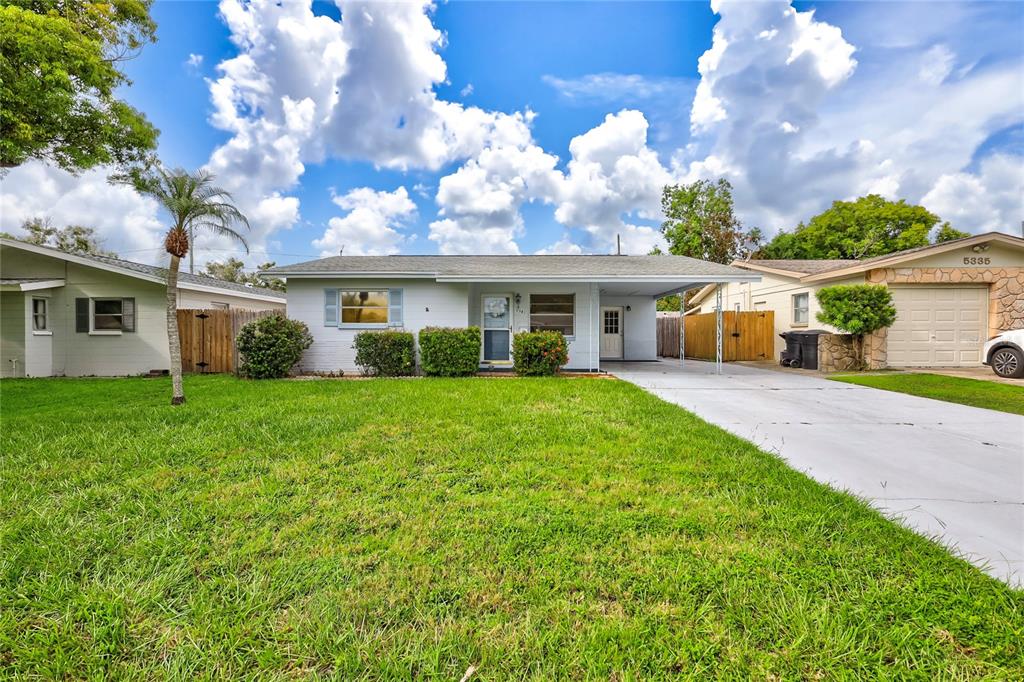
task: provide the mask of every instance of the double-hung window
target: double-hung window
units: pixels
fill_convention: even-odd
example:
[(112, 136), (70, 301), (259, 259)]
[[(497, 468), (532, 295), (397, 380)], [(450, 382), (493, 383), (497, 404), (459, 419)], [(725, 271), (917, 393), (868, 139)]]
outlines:
[(574, 336), (575, 312), (575, 294), (531, 294), (530, 299), (530, 331), (559, 331), (568, 337)]
[(44, 298), (32, 298), (32, 325), (33, 331), (41, 332), (49, 330), (48, 321), (48, 300)]
[(809, 323), (809, 293), (792, 294), (792, 319), (794, 325), (805, 326)]

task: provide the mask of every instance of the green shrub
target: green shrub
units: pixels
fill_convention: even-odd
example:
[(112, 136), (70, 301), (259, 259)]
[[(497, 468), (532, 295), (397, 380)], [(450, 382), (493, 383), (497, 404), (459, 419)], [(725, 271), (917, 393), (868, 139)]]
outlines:
[(274, 315), (257, 319), (248, 323), (242, 327), (236, 339), (240, 360), (239, 373), (244, 376), (257, 379), (285, 377), (300, 359), (304, 351), (312, 345), (313, 339), (306, 325), (302, 322), (288, 319), (280, 315)]
[(516, 373), (522, 376), (548, 376), (556, 374), (568, 361), (567, 343), (562, 333), (558, 331), (518, 332), (514, 337), (512, 354)]
[(414, 347), (414, 338), (412, 333), (395, 331), (366, 331), (356, 335), (354, 345), (356, 352), (355, 362), (362, 370), (364, 374), (371, 376), (402, 376), (412, 374), (415, 368)]
[(453, 328), (426, 327), (419, 332), (420, 365), (424, 373), (430, 376), (441, 376), (448, 377), (473, 375), (478, 371), (480, 359), (481, 336), (479, 327)]
[(822, 310), (817, 315), (817, 320), (857, 337), (857, 349), (858, 363), (862, 369), (865, 365), (863, 336), (892, 325), (896, 317), (896, 310), (892, 303), (891, 291), (885, 285), (839, 285), (820, 289), (816, 295)]

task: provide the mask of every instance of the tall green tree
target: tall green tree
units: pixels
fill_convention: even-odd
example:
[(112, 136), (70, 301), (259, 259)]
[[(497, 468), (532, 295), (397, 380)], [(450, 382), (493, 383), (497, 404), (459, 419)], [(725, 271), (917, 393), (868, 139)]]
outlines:
[(24, 241), (35, 244), (56, 248), (69, 253), (117, 257), (116, 253), (104, 249), (93, 228), (76, 225), (70, 225), (60, 228), (54, 227), (49, 217), (36, 217), (25, 221), (20, 228), (29, 234), (24, 237), (19, 237)]
[(664, 217), (661, 230), (668, 244), (669, 254), (686, 256), (724, 264), (747, 257), (759, 247), (762, 236), (758, 228), (747, 230), (735, 214), (731, 184), (724, 178), (715, 182), (700, 180), (690, 184), (672, 185), (663, 188), (661, 205)]
[(246, 241), (238, 228), (250, 229), (248, 220), (234, 204), (230, 193), (214, 185), (214, 176), (202, 170), (191, 173), (180, 168), (169, 170), (157, 166), (153, 171), (134, 179), (137, 190), (156, 199), (171, 217), (172, 224), (166, 235), (164, 244), (170, 258), (167, 274), (167, 328), (170, 356), (172, 384), (172, 405), (185, 403), (182, 376), (180, 342), (177, 324), (177, 285), (180, 261), (190, 250), (190, 236), (196, 231), (206, 231), (235, 240), (248, 252)]
[(877, 195), (868, 195), (852, 201), (835, 201), (830, 208), (815, 216), (806, 224), (801, 223), (793, 232), (781, 232), (757, 252), (757, 257), (767, 259), (859, 259), (884, 255), (892, 252), (928, 245), (930, 232), (940, 220), (937, 216), (921, 206), (909, 204), (903, 200), (891, 201)]
[(123, 61), (136, 55), (144, 44), (155, 41), (156, 26), (149, 13), (152, 0), (108, 0), (102, 3), (77, 0), (0, 0), (0, 168), (13, 168), (30, 159), (39, 159), (73, 172), (106, 163), (124, 167), (144, 161), (155, 147), (158, 132), (138, 110), (116, 97), (115, 89), (130, 83), (122, 68)]
[[(229, 257), (224, 262), (212, 261), (207, 263), (203, 274), (207, 276), (240, 284), (271, 289), (277, 291), (285, 291), (285, 281), (279, 278), (263, 278), (254, 272), (246, 273), (243, 261), (233, 257)], [(271, 261), (257, 266), (256, 271), (266, 270), (275, 267), (276, 263)]]
[[(731, 184), (724, 178), (717, 181), (699, 180), (693, 183), (663, 187), (662, 200), (663, 222), (660, 229), (668, 242), (668, 253), (726, 264), (734, 260), (748, 258), (760, 245), (763, 233), (757, 228), (745, 229), (735, 213)], [(676, 311), (680, 309), (679, 295), (661, 298), (657, 303), (657, 310)], [(696, 289), (686, 293), (687, 300), (695, 294)], [(663, 253), (655, 248), (651, 254)]]
[(972, 234), (953, 228), (949, 222), (945, 222), (940, 227), (935, 230), (934, 241), (937, 244), (958, 239), (967, 238)]

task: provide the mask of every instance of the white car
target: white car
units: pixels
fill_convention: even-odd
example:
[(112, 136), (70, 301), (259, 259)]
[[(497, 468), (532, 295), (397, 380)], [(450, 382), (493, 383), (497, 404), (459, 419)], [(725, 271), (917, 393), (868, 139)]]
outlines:
[(991, 366), (995, 374), (1001, 377), (1018, 378), (1024, 377), (1024, 329), (1003, 331), (990, 339), (983, 347), (983, 364)]

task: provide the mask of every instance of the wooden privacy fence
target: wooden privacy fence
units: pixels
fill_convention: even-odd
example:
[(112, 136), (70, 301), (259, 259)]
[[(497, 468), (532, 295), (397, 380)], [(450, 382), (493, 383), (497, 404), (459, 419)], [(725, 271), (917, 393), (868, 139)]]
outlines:
[[(752, 312), (723, 312), (723, 361), (750, 360), (766, 360), (774, 357), (774, 311), (756, 311)], [(716, 314), (712, 313), (685, 316), (685, 357), (714, 360), (716, 355)], [(657, 352), (659, 356), (679, 358), (679, 317), (659, 317), (657, 321)]]
[(182, 368), (185, 372), (208, 373), (233, 373), (238, 365), (237, 351), (235, 340), (242, 326), (253, 320), (280, 312), (271, 310), (178, 309), (177, 318), (181, 348)]

